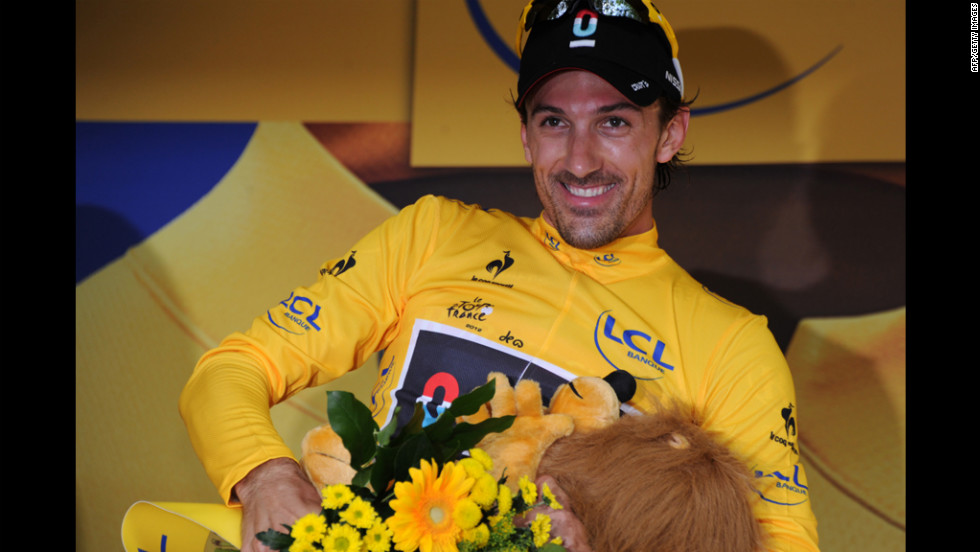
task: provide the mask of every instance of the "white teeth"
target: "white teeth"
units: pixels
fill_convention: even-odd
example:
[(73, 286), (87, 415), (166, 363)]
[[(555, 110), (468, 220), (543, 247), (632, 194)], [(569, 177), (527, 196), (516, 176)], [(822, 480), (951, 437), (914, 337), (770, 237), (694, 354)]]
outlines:
[(563, 185), (573, 196), (587, 198), (594, 197), (602, 194), (613, 188), (614, 185), (587, 187), (586, 188), (575, 186)]

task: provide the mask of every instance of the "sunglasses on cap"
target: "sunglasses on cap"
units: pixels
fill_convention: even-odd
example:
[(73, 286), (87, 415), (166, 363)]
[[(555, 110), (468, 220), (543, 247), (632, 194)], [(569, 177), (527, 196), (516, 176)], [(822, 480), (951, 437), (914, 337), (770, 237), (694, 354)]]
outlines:
[[(671, 48), (672, 57), (677, 59), (678, 47), (675, 33), (667, 20), (653, 3), (649, 0), (585, 0), (585, 4), (592, 8), (595, 12), (608, 17), (624, 17), (644, 23), (650, 23), (660, 26), (666, 36)], [(526, 35), (536, 23), (558, 19), (565, 15), (575, 0), (531, 0), (523, 10), (518, 28), (516, 42), (516, 52), (521, 55)]]

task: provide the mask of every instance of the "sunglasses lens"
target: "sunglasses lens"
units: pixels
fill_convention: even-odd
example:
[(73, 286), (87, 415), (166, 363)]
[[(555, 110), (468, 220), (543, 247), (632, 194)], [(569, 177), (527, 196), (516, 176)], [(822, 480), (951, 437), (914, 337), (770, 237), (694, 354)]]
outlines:
[[(644, 22), (649, 21), (629, 0), (591, 0), (590, 4), (596, 12), (606, 16), (617, 17), (625, 17)], [(565, 0), (560, 0), (551, 7), (552, 2), (543, 2), (536, 14), (533, 10), (528, 23), (534, 23), (530, 19), (548, 21), (560, 18), (568, 11), (570, 2)]]
[(593, 3), (597, 12), (607, 16), (618, 17), (626, 17), (642, 22), (649, 21), (649, 19), (641, 15), (635, 7), (629, 2), (625, 0), (597, 0)]

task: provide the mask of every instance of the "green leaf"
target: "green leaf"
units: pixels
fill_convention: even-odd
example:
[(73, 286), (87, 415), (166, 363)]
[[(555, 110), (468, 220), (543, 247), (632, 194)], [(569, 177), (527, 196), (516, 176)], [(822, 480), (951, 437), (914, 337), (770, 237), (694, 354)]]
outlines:
[(477, 445), (484, 437), (490, 433), (498, 433), (509, 429), (515, 420), (515, 416), (510, 415), (493, 418), (489, 418), (476, 424), (462, 423), (458, 424), (454, 429), (450, 442), (460, 451), (467, 450)]
[(436, 420), (423, 429), (434, 443), (441, 443), (445, 442), (451, 437), (453, 429), (456, 423), (455, 419), (451, 414), (450, 410), (447, 409), (441, 413)]
[(537, 549), (540, 552), (567, 552), (563, 546), (550, 542), (548, 542), (543, 546)]
[(371, 481), (375, 465), (376, 464), (371, 464), (357, 471), (352, 479), (351, 485), (357, 487), (367, 487)]
[(403, 428), (399, 431), (397, 436), (390, 441), (390, 445), (394, 447), (399, 446), (408, 439), (417, 434), (423, 432), (423, 424), (425, 417), (422, 404), (417, 401), (414, 405), (413, 415)]
[(466, 394), (460, 396), (453, 400), (451, 406), (447, 410), (453, 418), (471, 415), (477, 412), (483, 405), (491, 400), (495, 393), (495, 380), (492, 379), (487, 383)]
[(280, 550), (278, 551), (288, 550), (289, 546), (294, 542), (294, 538), (289, 535), (270, 529), (256, 534), (258, 540), (273, 550)]
[(340, 436), (345, 447), (351, 454), (351, 466), (356, 469), (362, 467), (373, 458), (376, 449), (375, 434), (378, 430), (377, 424), (374, 420), (369, 409), (357, 399), (352, 393), (344, 391), (328, 391), (327, 415), (332, 429)]
[[(495, 380), (490, 380), (488, 383), (454, 399), (450, 407), (441, 413), (439, 417), (424, 429), (437, 448), (443, 448), (447, 450), (440, 450), (440, 462), (447, 461), (459, 451), (456, 435), (456, 421), (459, 416), (465, 416), (474, 414), (488, 401), (493, 397), (495, 388)], [(440, 447), (440, 445), (447, 445), (447, 447)], [(474, 444), (480, 440), (477, 439)]]
[(392, 437), (397, 429), (397, 421), (401, 406), (396, 404), (391, 419), (387, 425), (379, 431), (377, 438), (377, 444), (382, 447), (387, 446), (390, 442)]
[(395, 456), (393, 477), (395, 481), (401, 481), (410, 480), (409, 471), (410, 468), (418, 467), (423, 459), (427, 460), (436, 459), (436, 451), (431, 441), (425, 433), (417, 433), (408, 438), (398, 449)]
[(375, 459), (371, 476), (371, 486), (375, 493), (379, 496), (383, 495), (387, 490), (389, 484), (393, 479), (395, 471), (395, 460), (398, 449), (389, 447), (379, 447)]

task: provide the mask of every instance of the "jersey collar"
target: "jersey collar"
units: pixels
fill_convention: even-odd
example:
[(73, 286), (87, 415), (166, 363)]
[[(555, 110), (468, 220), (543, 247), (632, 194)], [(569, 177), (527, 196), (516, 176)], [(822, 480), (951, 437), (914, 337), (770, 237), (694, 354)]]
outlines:
[(532, 232), (542, 244), (561, 264), (579, 272), (585, 273), (594, 279), (603, 283), (609, 283), (649, 273), (667, 260), (667, 255), (658, 245), (658, 232), (655, 220), (651, 229), (643, 233), (618, 239), (611, 243), (594, 250), (586, 250), (575, 248), (563, 240), (556, 229), (539, 216), (531, 225)]

